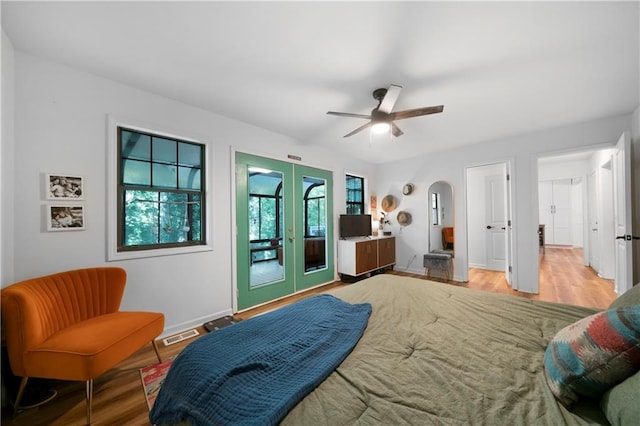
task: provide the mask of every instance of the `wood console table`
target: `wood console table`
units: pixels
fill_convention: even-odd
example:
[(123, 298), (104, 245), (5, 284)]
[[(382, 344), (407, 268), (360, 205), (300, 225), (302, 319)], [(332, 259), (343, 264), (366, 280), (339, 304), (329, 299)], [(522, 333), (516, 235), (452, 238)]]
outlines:
[(382, 237), (358, 238), (343, 239), (338, 241), (338, 273), (355, 277), (361, 275), (374, 271), (395, 265), (396, 260), (395, 245), (395, 237), (391, 236), (380, 236)]

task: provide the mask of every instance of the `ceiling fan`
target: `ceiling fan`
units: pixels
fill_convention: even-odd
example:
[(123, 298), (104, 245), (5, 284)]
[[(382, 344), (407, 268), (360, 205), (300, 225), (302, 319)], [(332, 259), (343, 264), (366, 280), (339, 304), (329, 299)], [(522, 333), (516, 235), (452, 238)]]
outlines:
[(357, 133), (370, 127), (374, 133), (383, 133), (391, 129), (394, 136), (399, 137), (404, 133), (393, 121), (443, 112), (444, 106), (442, 105), (438, 106), (426, 107), (394, 112), (392, 110), (399, 96), (402, 86), (391, 84), (388, 89), (384, 88), (379, 88), (373, 91), (373, 98), (378, 101), (378, 106), (372, 110), (370, 115), (329, 111), (326, 114), (347, 117), (363, 118), (371, 121), (347, 134), (343, 137), (349, 137)]

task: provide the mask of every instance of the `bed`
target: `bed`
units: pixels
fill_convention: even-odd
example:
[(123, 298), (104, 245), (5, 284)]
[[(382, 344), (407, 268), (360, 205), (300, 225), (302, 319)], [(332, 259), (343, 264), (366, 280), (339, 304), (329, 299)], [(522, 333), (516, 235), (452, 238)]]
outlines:
[[(370, 305), (372, 309), (363, 334), (342, 362), (323, 380), (274, 422), (284, 425), (421, 424), (449, 425), (480, 424), (486, 425), (557, 424), (577, 425), (623, 423), (639, 412), (624, 398), (638, 398), (640, 389), (640, 327), (633, 332), (623, 375), (616, 378), (604, 397), (580, 397), (576, 403), (561, 404), (548, 382), (546, 351), (557, 335), (571, 324), (582, 323), (585, 317), (599, 317), (606, 313), (595, 309), (536, 301), (512, 296), (490, 293), (424, 280), (387, 274), (382, 274), (329, 292), (334, 297), (357, 306)], [(152, 424), (179, 423), (206, 424), (210, 422), (190, 416), (188, 410), (180, 416), (151, 416)], [(640, 325), (640, 302), (634, 299), (615, 307)], [(172, 404), (170, 396), (155, 410), (160, 412)]]

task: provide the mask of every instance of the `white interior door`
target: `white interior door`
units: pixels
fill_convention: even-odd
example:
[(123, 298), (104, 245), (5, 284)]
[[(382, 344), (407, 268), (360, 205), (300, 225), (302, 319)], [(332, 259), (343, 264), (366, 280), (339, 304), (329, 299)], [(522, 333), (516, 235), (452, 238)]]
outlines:
[(540, 181), (538, 184), (539, 206), (539, 223), (545, 225), (545, 244), (572, 245), (571, 232), (571, 179), (559, 179), (555, 180)]
[(506, 232), (505, 237), (506, 259), (506, 279), (509, 285), (516, 290), (519, 288), (513, 279), (513, 261), (514, 257), (513, 252), (513, 230), (512, 228), (513, 206), (511, 194), (512, 194), (511, 166), (509, 162), (506, 165), (506, 190), (505, 194), (506, 208)]
[(487, 258), (487, 269), (507, 272), (505, 235), (506, 227), (506, 205), (505, 190), (506, 183), (504, 174), (498, 174), (485, 177), (486, 215), (486, 236)]
[(597, 210), (598, 200), (596, 186), (596, 172), (594, 171), (587, 176), (587, 194), (588, 218), (589, 242), (588, 246), (589, 252), (589, 264), (595, 271), (599, 273), (599, 255), (600, 251), (599, 238), (599, 228)]
[(614, 208), (615, 201), (614, 192), (614, 169), (613, 164), (615, 160), (613, 153), (610, 160), (601, 165), (598, 169), (598, 178), (599, 196), (598, 215), (599, 221), (598, 228), (598, 232), (600, 251), (598, 272), (601, 277), (607, 279), (614, 279), (616, 274), (616, 241), (614, 238), (616, 234)]
[(615, 269), (615, 291), (619, 295), (631, 288), (633, 284), (632, 279), (632, 258), (633, 258), (631, 202), (631, 177), (630, 140), (629, 135), (626, 131), (618, 141), (614, 155), (614, 210), (615, 232), (615, 252), (616, 256)]
[(571, 229), (570, 225), (571, 209), (571, 179), (553, 180), (553, 244), (564, 245), (571, 245)]

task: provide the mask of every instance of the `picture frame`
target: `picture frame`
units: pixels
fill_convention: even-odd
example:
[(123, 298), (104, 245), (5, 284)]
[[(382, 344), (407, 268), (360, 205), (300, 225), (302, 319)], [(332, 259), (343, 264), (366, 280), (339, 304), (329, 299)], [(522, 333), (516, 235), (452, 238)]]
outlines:
[(46, 198), (49, 200), (84, 200), (84, 184), (83, 177), (76, 175), (54, 174), (45, 174), (45, 184)]
[(71, 205), (73, 204), (63, 205), (52, 204), (47, 206), (47, 231), (71, 231), (84, 230), (86, 225), (85, 216), (85, 209), (83, 205)]

